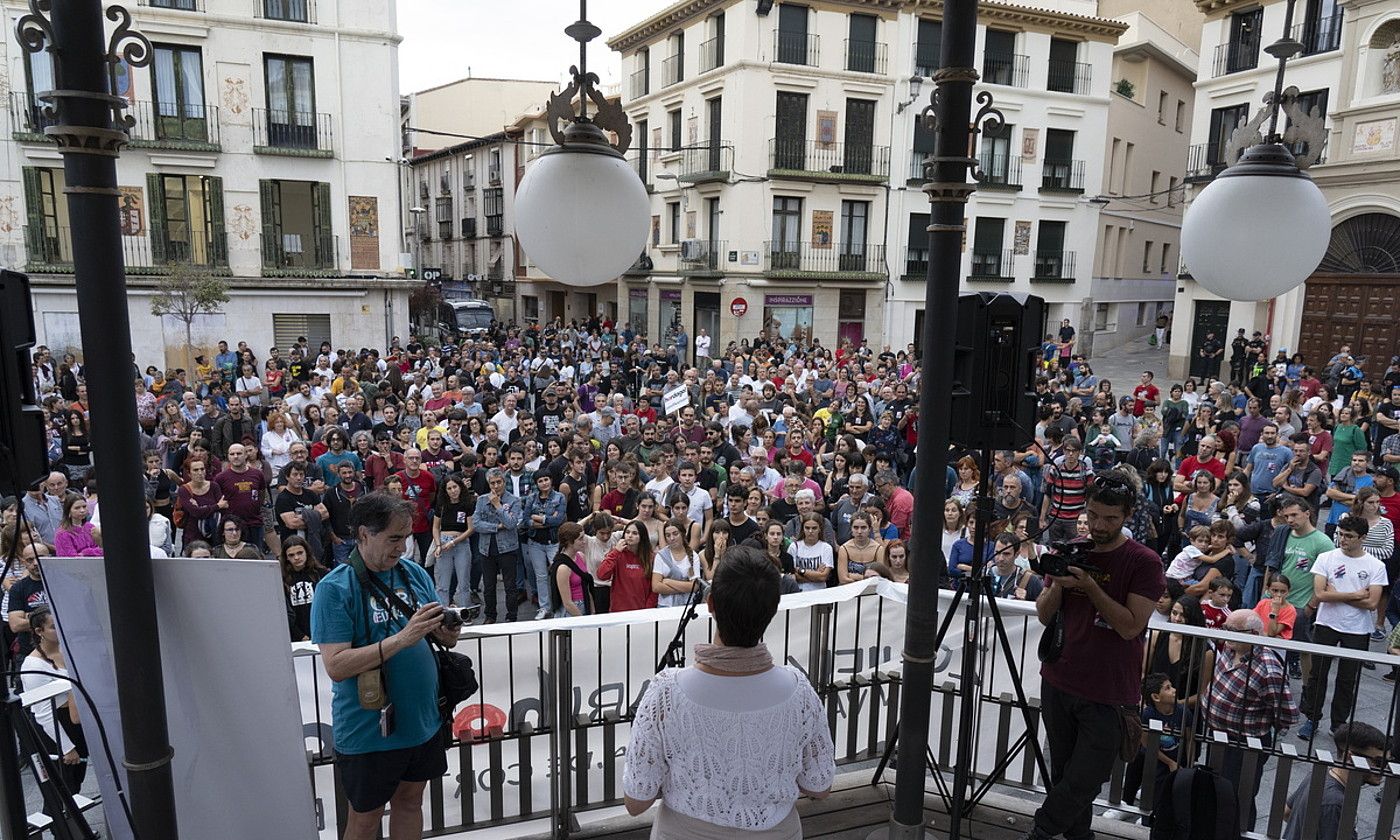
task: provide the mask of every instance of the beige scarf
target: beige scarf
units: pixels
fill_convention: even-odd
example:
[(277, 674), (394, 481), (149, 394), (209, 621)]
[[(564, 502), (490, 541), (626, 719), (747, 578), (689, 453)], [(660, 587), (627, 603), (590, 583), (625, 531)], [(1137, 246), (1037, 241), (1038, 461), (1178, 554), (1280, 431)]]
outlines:
[(773, 659), (765, 644), (761, 642), (753, 647), (738, 647), (701, 643), (695, 645), (693, 649), (695, 663), (719, 672), (730, 673), (751, 673), (765, 670), (773, 666)]

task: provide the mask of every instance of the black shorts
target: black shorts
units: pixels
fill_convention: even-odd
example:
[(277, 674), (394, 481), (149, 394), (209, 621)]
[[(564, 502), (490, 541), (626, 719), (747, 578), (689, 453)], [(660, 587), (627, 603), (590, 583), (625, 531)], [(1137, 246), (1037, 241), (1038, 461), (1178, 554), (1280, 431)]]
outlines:
[(443, 776), (448, 772), (445, 747), (440, 731), (422, 744), (414, 747), (352, 755), (336, 754), (336, 763), (347, 799), (352, 809), (361, 813), (369, 813), (383, 808), (394, 794), (400, 782), (426, 782)]

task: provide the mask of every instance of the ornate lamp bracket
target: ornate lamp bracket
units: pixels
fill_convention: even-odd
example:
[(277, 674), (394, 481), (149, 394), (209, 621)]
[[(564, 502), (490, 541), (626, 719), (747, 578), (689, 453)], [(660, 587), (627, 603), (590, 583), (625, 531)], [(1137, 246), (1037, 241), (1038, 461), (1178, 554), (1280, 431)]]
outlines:
[[(977, 93), (976, 100), (981, 107), (973, 119), (970, 129), (970, 148), (976, 148), (978, 138), (984, 130), (988, 132), (999, 132), (1005, 124), (1005, 118), (1001, 111), (994, 106), (994, 98), (991, 92), (983, 90)], [(983, 170), (980, 159), (974, 154), (972, 158), (972, 177), (979, 183), (986, 181), (987, 175)]]
[[(16, 25), (16, 35), (22, 51), (32, 54), (49, 51), (54, 67), (54, 77), (59, 87), (49, 91), (32, 91), (31, 95), (43, 102), (41, 116), (46, 125), (44, 133), (54, 139), (62, 152), (116, 156), (129, 139), (129, 131), (135, 124), (135, 119), (125, 113), (129, 101), (112, 93), (117, 89), (119, 68), (124, 63), (131, 68), (148, 66), (152, 56), (151, 44), (145, 36), (132, 28), (132, 19), (128, 9), (118, 5), (109, 6), (105, 13), (107, 19), (117, 24), (109, 39), (107, 53), (104, 59), (107, 64), (108, 91), (104, 93), (67, 88), (61, 53), (56, 49), (50, 16), (54, 0), (29, 0), (29, 12), (19, 18)], [(110, 111), (110, 123), (105, 126), (73, 124), (75, 116), (68, 103), (81, 100), (100, 102)]]
[[(1323, 115), (1312, 109), (1305, 110), (1299, 102), (1299, 89), (1295, 86), (1283, 87), (1287, 63), (1304, 51), (1304, 46), (1291, 37), (1296, 0), (1288, 0), (1285, 12), (1284, 35), (1263, 50), (1278, 62), (1273, 89), (1265, 93), (1262, 99), (1265, 107), (1235, 129), (1222, 150), (1222, 156), (1227, 165), (1235, 164), (1248, 147), (1265, 144), (1290, 146), (1289, 151), (1298, 170), (1306, 170), (1320, 160), (1327, 138)], [(1286, 114), (1290, 120), (1281, 134), (1278, 130), (1279, 114)], [(1302, 154), (1291, 151), (1300, 145), (1306, 150)]]
[[(570, 67), (572, 82), (561, 91), (550, 96), (546, 106), (546, 118), (551, 135), (559, 147), (566, 147), (573, 151), (588, 151), (621, 156), (631, 146), (632, 128), (618, 102), (610, 102), (598, 89), (599, 77), (587, 70), (587, 44), (601, 34), (601, 30), (586, 19), (586, 0), (580, 0), (580, 19), (566, 28), (565, 33), (579, 43), (580, 56), (578, 65)], [(617, 143), (610, 142), (604, 130), (613, 132), (617, 138)], [(591, 118), (588, 112), (589, 101), (593, 103), (596, 112)], [(574, 114), (574, 98), (579, 97), (579, 112)]]

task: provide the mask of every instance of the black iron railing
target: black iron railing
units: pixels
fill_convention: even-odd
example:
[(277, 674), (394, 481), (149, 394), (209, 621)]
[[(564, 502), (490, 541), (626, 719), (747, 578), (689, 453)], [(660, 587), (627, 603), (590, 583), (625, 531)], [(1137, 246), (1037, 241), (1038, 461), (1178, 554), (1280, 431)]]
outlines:
[(1013, 249), (995, 250), (987, 250), (974, 248), (972, 252), (969, 279), (976, 280), (998, 280), (1011, 281), (1014, 277), (1014, 253)]
[(146, 7), (195, 12), (205, 12), (205, 5), (204, 0), (137, 0), (137, 5)]
[(700, 72), (706, 72), (724, 64), (724, 40), (719, 37), (713, 37), (701, 43), (699, 49)]
[(46, 104), (36, 94), (26, 91), (10, 91), (10, 112), (12, 131), (17, 139), (38, 137), (48, 140), (44, 136), (44, 129), (49, 126), (56, 125), (58, 121), (55, 116), (45, 111)]
[(662, 86), (669, 86), (684, 80), (684, 53), (678, 53), (662, 59)]
[(1233, 40), (1215, 47), (1213, 61), (1213, 76), (1217, 77), (1256, 68), (1258, 64), (1260, 49), (1260, 37), (1256, 34), (1251, 34), (1237, 41)]
[(129, 105), (127, 112), (137, 121), (130, 131), (132, 142), (150, 144), (201, 144), (218, 145), (219, 138), (218, 108), (214, 106), (138, 101)]
[(315, 0), (254, 0), (254, 17), (264, 19), (315, 24), (317, 22)]
[(1032, 281), (1057, 282), (1073, 282), (1075, 278), (1075, 251), (1046, 251), (1036, 250), (1034, 257), (1034, 272), (1032, 276)]
[(1209, 180), (1227, 167), (1228, 162), (1224, 160), (1223, 149), (1219, 143), (1201, 143), (1190, 146), (1188, 153), (1188, 159), (1185, 180), (1189, 182), (1194, 181)]
[(852, 244), (832, 242), (805, 242), (795, 241), (785, 242), (765, 241), (764, 246), (764, 268), (765, 272), (815, 274), (839, 274), (843, 273), (886, 274), (883, 244)]
[(1311, 55), (1335, 50), (1339, 48), (1342, 30), (1343, 12), (1340, 8), (1332, 14), (1324, 17), (1312, 18), (1295, 25), (1293, 32), (1293, 38), (1304, 45), (1303, 55)]
[(717, 180), (726, 180), (733, 168), (734, 147), (731, 143), (722, 142), (689, 147), (683, 150), (678, 177), (680, 181), (695, 183)]
[(819, 63), (819, 36), (814, 34), (787, 32), (777, 30), (774, 34), (774, 60), (779, 63), (814, 66)]
[(1083, 161), (1075, 160), (1047, 160), (1043, 162), (1041, 187), (1041, 191), (1064, 192), (1082, 192), (1084, 188), (1084, 177), (1085, 165)]
[(982, 83), (1027, 88), (1029, 73), (1029, 55), (988, 52), (984, 54), (982, 78)]
[(296, 151), (329, 153), (333, 150), (331, 113), (252, 108), (255, 151)]
[(769, 170), (781, 170), (839, 176), (864, 176), (887, 178), (889, 173), (889, 146), (854, 145), (835, 142), (809, 141), (795, 141), (776, 138), (769, 141)]
[(683, 241), (679, 261), (681, 274), (713, 273), (721, 270), (727, 253), (727, 240), (709, 240), (697, 239)]
[(1048, 63), (1047, 88), (1052, 91), (1071, 93), (1084, 95), (1089, 93), (1092, 81), (1092, 67), (1089, 63), (1051, 58)]
[(633, 72), (629, 78), (629, 99), (637, 99), (650, 93), (649, 76), (649, 68), (642, 68)]
[(927, 275), (929, 260), (929, 250), (926, 244), (921, 245), (909, 245), (905, 247), (902, 265), (902, 274), (905, 280), (924, 279)]
[(273, 225), (264, 225), (262, 236), (262, 265), (265, 270), (284, 272), (307, 271), (328, 271), (336, 268), (337, 238), (330, 233), (316, 233), (306, 234), (279, 232)]
[(876, 41), (846, 39), (844, 43), (845, 69), (849, 71), (882, 74), (886, 74), (888, 66), (887, 44)]
[(1021, 167), (1021, 156), (1007, 153), (997, 153), (987, 152), (978, 156), (979, 165), (983, 178), (978, 183), (981, 188), (1006, 189), (1018, 189), (1022, 186)]

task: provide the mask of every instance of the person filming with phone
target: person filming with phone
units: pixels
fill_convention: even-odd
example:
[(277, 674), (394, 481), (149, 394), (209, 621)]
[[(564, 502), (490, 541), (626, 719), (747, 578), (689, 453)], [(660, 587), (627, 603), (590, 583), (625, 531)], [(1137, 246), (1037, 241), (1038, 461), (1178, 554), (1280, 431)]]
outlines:
[(1124, 708), (1137, 720), (1146, 625), (1166, 585), (1161, 558), (1149, 548), (1126, 536), (1123, 528), (1137, 504), (1138, 492), (1133, 480), (1115, 469), (1090, 480), (1086, 506), (1091, 547), (1074, 541), (1063, 547), (1073, 552), (1067, 566), (1046, 573), (1046, 587), (1036, 601), (1038, 617), (1050, 639), (1061, 639), (1061, 644), (1042, 645), (1041, 700), (1050, 757), (1050, 787), (1025, 840), (1047, 840), (1060, 836), (1073, 840), (1091, 837), (1092, 803), (1112, 771), (1128, 728)]
[(345, 827), (344, 840), (372, 840), (377, 836), (386, 804), (390, 806), (390, 840), (418, 840), (423, 832), (422, 799), (426, 783), (447, 773), (442, 719), (438, 703), (438, 667), (428, 637), (449, 648), (456, 643), (461, 621), (439, 602), (432, 577), (421, 566), (400, 556), (413, 529), (414, 506), (399, 497), (376, 491), (355, 501), (349, 519), (358, 544), (346, 563), (336, 566), (317, 586), (312, 606), (311, 640), (319, 645), (326, 674), (333, 680), (332, 718), (336, 759), (351, 810)]

